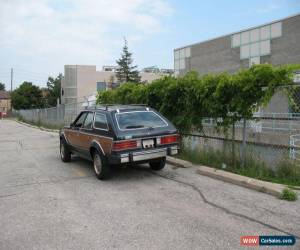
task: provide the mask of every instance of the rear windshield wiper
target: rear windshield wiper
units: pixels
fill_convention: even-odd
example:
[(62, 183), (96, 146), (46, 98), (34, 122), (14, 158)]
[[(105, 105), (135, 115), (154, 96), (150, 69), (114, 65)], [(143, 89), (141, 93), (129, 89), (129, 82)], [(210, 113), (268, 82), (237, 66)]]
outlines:
[(145, 126), (143, 125), (131, 125), (124, 127), (127, 129), (138, 128), (142, 128)]

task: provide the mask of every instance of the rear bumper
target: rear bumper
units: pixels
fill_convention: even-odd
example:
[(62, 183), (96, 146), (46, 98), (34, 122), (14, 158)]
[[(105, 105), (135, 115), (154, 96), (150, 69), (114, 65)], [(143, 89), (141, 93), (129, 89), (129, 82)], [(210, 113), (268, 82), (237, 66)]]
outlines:
[(123, 153), (111, 155), (109, 158), (109, 163), (112, 164), (118, 164), (135, 162), (139, 162), (148, 161), (154, 159), (165, 157), (168, 155), (176, 155), (178, 152), (179, 148), (175, 145), (176, 146), (172, 146), (165, 148), (161, 148), (150, 150), (145, 150), (127, 153)]

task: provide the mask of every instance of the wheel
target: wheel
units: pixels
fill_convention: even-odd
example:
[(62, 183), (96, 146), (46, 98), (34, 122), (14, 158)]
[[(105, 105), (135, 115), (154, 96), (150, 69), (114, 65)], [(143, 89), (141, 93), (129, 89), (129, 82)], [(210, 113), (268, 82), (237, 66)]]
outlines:
[(160, 170), (164, 168), (166, 163), (166, 158), (164, 158), (166, 157), (150, 161), (149, 164), (151, 169), (154, 170)]
[(108, 179), (110, 176), (110, 167), (107, 163), (103, 156), (97, 151), (95, 151), (93, 155), (93, 159), (94, 171), (97, 178), (101, 180)]
[(62, 139), (60, 142), (60, 152), (61, 160), (64, 162), (70, 162), (71, 160), (71, 153), (67, 146), (67, 145)]

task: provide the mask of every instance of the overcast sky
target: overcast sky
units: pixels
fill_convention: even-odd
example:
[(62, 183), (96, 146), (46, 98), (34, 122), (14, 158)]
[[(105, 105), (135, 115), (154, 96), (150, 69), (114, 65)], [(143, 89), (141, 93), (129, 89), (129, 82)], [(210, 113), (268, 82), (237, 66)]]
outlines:
[(0, 0), (0, 81), (6, 84), (8, 90), (10, 86), (10, 68), (14, 67), (14, 87), (18, 86), (22, 82), (26, 80), (45, 87), (46, 80), (49, 75), (55, 76), (62, 72), (64, 64), (85, 64), (96, 65), (99, 70), (104, 65), (114, 65), (120, 55), (123, 44), (123, 37), (128, 38), (129, 48), (133, 53), (134, 61), (140, 68), (155, 65), (162, 68), (173, 68), (173, 49), (185, 45), (205, 40), (295, 14), (300, 13), (300, 0), (234, 0), (222, 0), (217, 1), (191, 0), (184, 1), (180, 0)]

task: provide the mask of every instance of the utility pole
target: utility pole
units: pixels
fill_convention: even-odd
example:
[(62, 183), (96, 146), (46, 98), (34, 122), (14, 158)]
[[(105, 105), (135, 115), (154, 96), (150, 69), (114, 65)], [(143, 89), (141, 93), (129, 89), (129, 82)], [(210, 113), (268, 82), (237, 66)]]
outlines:
[(11, 68), (11, 93), (13, 89), (13, 68)]

